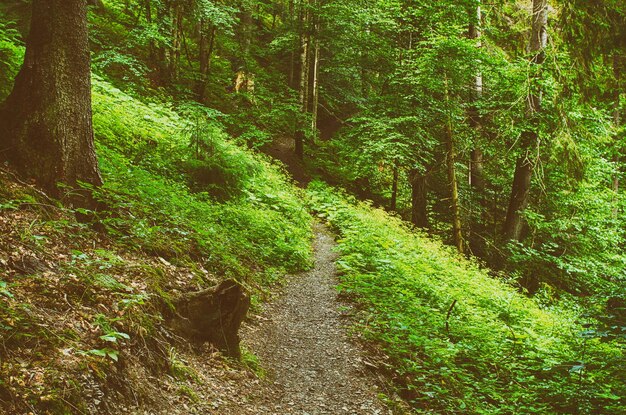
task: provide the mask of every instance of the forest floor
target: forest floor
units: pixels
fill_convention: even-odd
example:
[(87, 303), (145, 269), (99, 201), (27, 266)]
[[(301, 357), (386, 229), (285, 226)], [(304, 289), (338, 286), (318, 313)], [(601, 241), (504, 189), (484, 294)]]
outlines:
[[(368, 368), (363, 351), (349, 336), (349, 307), (338, 299), (333, 237), (323, 225), (315, 224), (315, 266), (310, 271), (288, 277), (274, 302), (266, 303), (261, 311), (253, 314), (243, 328), (244, 359), (241, 363), (225, 357), (208, 344), (201, 346), (175, 340), (175, 347), (170, 346), (160, 329), (155, 341), (122, 327), (117, 330), (130, 331), (137, 340), (119, 344), (119, 362), (103, 357), (85, 357), (83, 351), (102, 347), (101, 332), (95, 323), (104, 310), (116, 310), (117, 296), (99, 286), (86, 285), (79, 277), (93, 274), (92, 268), (110, 264), (91, 253), (95, 246), (101, 252), (118, 252), (110, 239), (74, 222), (64, 211), (51, 207), (43, 213), (31, 206), (39, 206), (35, 199), (23, 206), (0, 211), (0, 282), (0, 300), (0, 311), (8, 314), (8, 320), (0, 313), (0, 323), (16, 325), (13, 331), (25, 333), (24, 341), (0, 331), (0, 414), (41, 414), (45, 413), (166, 415), (212, 414), (220, 415), (389, 414), (377, 397), (380, 392), (392, 395)], [(118, 280), (139, 292), (148, 277), (139, 271), (149, 267), (175, 284), (189, 276), (189, 269), (139, 253), (119, 251), (108, 271)], [(31, 187), (14, 182), (0, 170), (0, 191), (10, 200), (20, 200), (31, 194)], [(33, 409), (33, 403), (49, 400), (51, 395), (71, 405), (71, 411)], [(75, 399), (85, 407), (74, 406), (63, 387), (79, 384), (82, 395)], [(47, 223), (78, 227), (72, 237), (63, 236)], [(72, 333), (71, 339), (60, 338), (62, 333)], [(177, 286), (167, 287), (171, 290), (183, 290)], [(30, 234), (40, 236), (31, 242)], [(124, 310), (118, 310), (115, 315), (120, 317)], [(259, 364), (251, 352), (260, 357)]]
[(257, 414), (311, 414), (392, 414), (379, 400), (377, 396), (380, 391), (377, 380), (367, 366), (363, 350), (349, 339), (347, 314), (349, 307), (338, 300), (334, 246), (335, 242), (325, 226), (315, 223), (315, 265), (311, 270), (288, 278), (279, 299), (270, 304), (243, 329), (242, 337), (245, 347), (260, 357), (261, 364), (267, 371), (267, 382), (259, 382), (257, 390), (250, 391), (248, 404), (242, 406), (242, 413)]

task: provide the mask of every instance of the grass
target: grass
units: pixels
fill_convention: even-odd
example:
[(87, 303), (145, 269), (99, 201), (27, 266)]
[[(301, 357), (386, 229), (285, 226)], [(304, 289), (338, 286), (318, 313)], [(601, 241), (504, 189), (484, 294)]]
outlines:
[(622, 413), (626, 408), (624, 382), (626, 378), (621, 363), (625, 344), (608, 340), (596, 329), (598, 322), (584, 319), (573, 305), (564, 304), (546, 307), (519, 293), (516, 288), (489, 275), (476, 264), (456, 254), (452, 249), (413, 230), (403, 221), (365, 203), (359, 203), (320, 183), (313, 182), (309, 187), (310, 203), (313, 210), (332, 224), (339, 233), (341, 291), (355, 300), (360, 308), (358, 327), (364, 337), (380, 347), (391, 360), (382, 366), (396, 381), (405, 397), (419, 413), (524, 414), (562, 414)]

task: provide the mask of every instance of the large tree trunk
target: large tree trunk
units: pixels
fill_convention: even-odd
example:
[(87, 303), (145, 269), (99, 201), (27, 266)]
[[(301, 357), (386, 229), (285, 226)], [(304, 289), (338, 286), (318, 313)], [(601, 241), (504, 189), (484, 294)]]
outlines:
[(62, 182), (75, 189), (79, 181), (98, 186), (102, 183), (95, 154), (92, 118), (90, 74), (90, 57), (87, 22), (87, 0), (33, 0), (31, 30), (27, 38), (24, 64), (16, 78), (14, 88), (0, 110), (0, 157), (9, 160), (21, 175), (35, 179), (38, 185), (56, 196), (65, 197), (67, 202), (76, 206), (91, 206), (91, 201), (87, 192), (74, 190), (70, 192), (57, 188), (57, 183)]
[[(527, 206), (530, 192), (532, 174), (537, 156), (535, 148), (539, 145), (537, 131), (525, 131), (522, 135), (522, 153), (517, 162), (513, 181), (511, 195), (504, 230), (504, 237), (508, 240), (521, 240), (523, 227), (523, 213)], [(532, 55), (531, 62), (536, 65), (542, 65), (545, 59), (544, 51), (547, 41), (547, 21), (548, 15), (547, 0), (533, 0), (532, 30), (529, 50)], [(538, 69), (531, 80), (531, 90), (528, 97), (527, 114), (536, 124), (536, 115), (541, 109), (541, 91), (539, 85), (539, 74)]]

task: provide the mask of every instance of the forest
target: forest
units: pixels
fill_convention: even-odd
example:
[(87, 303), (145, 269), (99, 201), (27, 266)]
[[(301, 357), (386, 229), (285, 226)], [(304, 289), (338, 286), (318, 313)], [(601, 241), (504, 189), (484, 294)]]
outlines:
[(626, 12), (623, 0), (230, 0), (0, 0), (0, 414), (626, 414)]

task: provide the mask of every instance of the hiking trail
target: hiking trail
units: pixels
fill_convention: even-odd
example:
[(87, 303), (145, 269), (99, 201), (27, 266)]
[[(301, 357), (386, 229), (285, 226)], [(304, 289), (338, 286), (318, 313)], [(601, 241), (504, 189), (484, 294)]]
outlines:
[(362, 358), (364, 352), (349, 339), (344, 306), (338, 301), (336, 269), (333, 237), (324, 225), (316, 223), (314, 227), (315, 233), (315, 265), (310, 271), (288, 277), (279, 299), (266, 306), (265, 311), (242, 329), (243, 344), (260, 358), (261, 364), (268, 373), (267, 380), (258, 381), (258, 390), (251, 391), (241, 413), (255, 414), (298, 415), (339, 414), (362, 415), (391, 414), (376, 397), (379, 392), (376, 381), (366, 367)]

